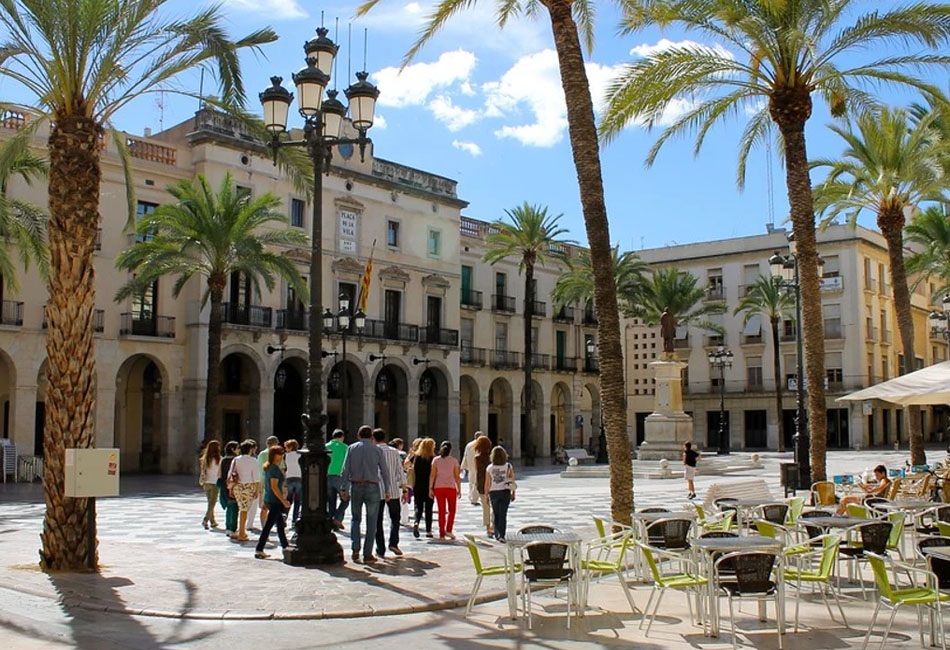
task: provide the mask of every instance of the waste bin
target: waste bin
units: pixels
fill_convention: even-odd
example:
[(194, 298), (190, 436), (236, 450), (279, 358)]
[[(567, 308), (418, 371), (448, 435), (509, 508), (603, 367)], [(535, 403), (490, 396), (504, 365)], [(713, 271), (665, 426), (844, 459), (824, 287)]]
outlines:
[(781, 484), (784, 490), (784, 495), (788, 498), (790, 492), (794, 497), (795, 490), (799, 488), (799, 467), (798, 463), (789, 463), (780, 463), (780, 476)]

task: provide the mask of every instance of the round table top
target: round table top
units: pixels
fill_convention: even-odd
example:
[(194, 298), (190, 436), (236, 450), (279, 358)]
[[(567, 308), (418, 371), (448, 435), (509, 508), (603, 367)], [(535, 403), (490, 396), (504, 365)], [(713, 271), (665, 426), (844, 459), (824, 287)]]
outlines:
[(770, 497), (747, 497), (737, 499), (731, 502), (727, 502), (723, 505), (733, 505), (743, 507), (754, 507), (773, 504), (780, 505), (788, 505), (781, 500)]
[(915, 499), (900, 499), (893, 501), (875, 503), (874, 508), (889, 510), (924, 510), (942, 505), (939, 503), (923, 499)]
[(782, 544), (779, 540), (769, 537), (754, 535), (747, 535), (749, 536), (702, 538), (691, 541), (691, 545), (704, 550), (715, 551), (723, 551), (752, 549), (781, 550)]
[(843, 516), (825, 516), (821, 517), (816, 517), (799, 519), (799, 523), (804, 526), (812, 525), (825, 528), (849, 528), (871, 522), (876, 521), (873, 519)]
[(924, 555), (928, 555), (938, 557), (942, 559), (950, 560), (950, 545), (945, 546), (933, 546), (920, 548), (920, 552)]
[(677, 511), (673, 512), (635, 512), (632, 516), (634, 520), (648, 523), (664, 519), (687, 519), (694, 520), (697, 516), (695, 511)]

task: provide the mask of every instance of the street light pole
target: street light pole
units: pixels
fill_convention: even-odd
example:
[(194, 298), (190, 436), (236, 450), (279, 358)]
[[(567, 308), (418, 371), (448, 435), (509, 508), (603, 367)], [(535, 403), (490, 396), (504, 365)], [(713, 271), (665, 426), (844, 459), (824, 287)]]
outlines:
[(275, 156), (281, 147), (304, 147), (313, 166), (309, 323), (307, 389), (306, 411), (300, 416), (304, 427), (304, 445), (300, 452), (302, 475), (302, 515), (297, 524), (297, 544), (284, 551), (284, 563), (296, 566), (343, 563), (343, 551), (334, 533), (334, 526), (327, 510), (327, 472), (329, 461), (323, 431), (326, 419), (322, 394), (322, 330), (320, 323), (322, 296), (322, 204), (323, 174), (328, 173), (333, 145), (358, 144), (362, 158), (369, 140), (365, 134), (373, 124), (378, 89), (367, 81), (367, 72), (356, 73), (358, 81), (344, 91), (349, 103), (349, 116), (359, 136), (353, 139), (340, 136), (348, 109), (336, 97), (336, 90), (329, 91), (327, 100), (323, 102), (323, 94), (329, 83), (334, 58), (339, 48), (327, 37), (328, 29), (319, 27), (317, 37), (304, 44), (306, 66), (293, 76), (299, 96), (299, 113), (304, 118), (303, 138), (299, 140), (282, 140), (280, 136), (286, 132), (289, 109), (295, 97), (281, 85), (282, 77), (271, 77), (272, 86), (260, 93), (265, 127), (273, 135), (269, 145)]
[[(339, 296), (340, 307), (337, 316), (337, 331), (341, 334), (342, 344), (342, 359), (340, 366), (341, 428), (348, 437), (348, 423), (349, 392), (346, 344), (348, 334), (353, 324), (360, 335), (365, 325), (365, 315), (359, 308), (356, 313), (352, 315), (349, 297), (342, 292)], [(324, 327), (329, 334), (333, 327), (333, 316), (328, 308), (324, 314)]]
[(730, 446), (730, 438), (729, 433), (726, 427), (724, 398), (725, 396), (725, 368), (732, 366), (734, 356), (731, 350), (727, 350), (722, 344), (713, 351), (708, 354), (708, 359), (711, 367), (718, 368), (719, 372), (720, 403), (719, 422), (719, 448), (717, 453), (721, 455), (727, 455), (731, 453)]

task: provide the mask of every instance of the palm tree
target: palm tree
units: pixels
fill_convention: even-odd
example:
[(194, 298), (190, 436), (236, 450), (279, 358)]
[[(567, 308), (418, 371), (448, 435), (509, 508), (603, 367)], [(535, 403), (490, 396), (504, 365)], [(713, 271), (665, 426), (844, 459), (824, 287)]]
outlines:
[[(39, 207), (25, 201), (7, 197), (8, 183), (15, 178), (20, 178), (28, 184), (47, 175), (47, 162), (34, 154), (29, 147), (29, 139), (19, 134), (0, 145), (0, 239), (10, 243), (17, 249), (22, 264), (27, 270), (34, 259), (44, 275), (48, 270), (48, 250), (46, 240), (47, 217)], [(18, 285), (15, 267), (7, 246), (0, 246), (0, 276), (6, 285), (16, 290)]]
[(930, 206), (925, 210), (915, 215), (905, 229), (906, 240), (910, 243), (915, 244), (918, 251), (909, 256), (906, 263), (907, 273), (917, 277), (917, 282), (935, 278), (939, 280), (937, 294), (950, 294), (950, 223), (945, 206)]
[(231, 175), (227, 173), (216, 194), (205, 177), (199, 175), (197, 182), (183, 180), (167, 189), (177, 203), (163, 204), (137, 224), (138, 241), (116, 258), (116, 266), (136, 275), (118, 291), (115, 300), (120, 301), (140, 293), (162, 277), (178, 276), (172, 290), (176, 299), (189, 280), (196, 276), (205, 277), (207, 286), (202, 296), (202, 304), (210, 301), (204, 444), (213, 439), (220, 439), (220, 418), (218, 399), (221, 374), (221, 351), (224, 291), (230, 276), (237, 273), (250, 280), (259, 295), (261, 280), (269, 291), (274, 287), (276, 277), (285, 278), (306, 301), (307, 287), (291, 258), (283, 254), (287, 247), (307, 245), (307, 236), (298, 229), (286, 228), (274, 229), (273, 224), (286, 224), (287, 218), (279, 211), (280, 199), (269, 193), (252, 199), (236, 188)]
[[(212, 63), (216, 68), (222, 105), (243, 104), (245, 97), (238, 57), (239, 51), (273, 41), (277, 36), (267, 27), (236, 41), (230, 40), (222, 27), (224, 17), (219, 7), (203, 9), (187, 20), (170, 17), (166, 0), (3, 0), (0, 4), (0, 73), (25, 89), (33, 98), (33, 108), (49, 125), (49, 237), (50, 258), (47, 349), (49, 390), (47, 394), (44, 448), (44, 489), (46, 504), (40, 566), (52, 570), (80, 570), (97, 564), (86, 541), (88, 499), (64, 499), (64, 449), (91, 447), (94, 435), (96, 383), (93, 328), (95, 305), (93, 255), (99, 219), (99, 196), (103, 135), (120, 109), (137, 99), (159, 91), (195, 95), (173, 84), (181, 74)], [(119, 152), (127, 152), (123, 139), (112, 131)], [(35, 119), (33, 129), (45, 121)]]
[[(905, 211), (914, 210), (919, 203), (941, 199), (947, 187), (941, 163), (948, 150), (944, 142), (933, 137), (933, 113), (913, 122), (905, 110), (883, 107), (863, 112), (848, 125), (829, 125), (830, 129), (844, 140), (846, 147), (839, 158), (814, 160), (812, 168), (828, 168), (828, 177), (816, 186), (815, 202), (818, 212), (823, 215), (822, 227), (844, 214), (851, 226), (856, 226), (858, 215), (864, 210), (876, 212), (878, 226), (886, 242), (896, 314), (903, 352), (905, 373), (913, 370), (915, 355), (912, 309), (904, 257), (904, 241)], [(924, 464), (926, 459), (920, 422), (920, 406), (910, 406), (907, 410), (908, 435), (912, 464)]]
[(534, 303), (536, 298), (534, 272), (536, 265), (543, 266), (549, 257), (563, 261), (562, 245), (572, 243), (560, 238), (568, 232), (557, 225), (562, 215), (549, 215), (547, 209), (525, 203), (505, 213), (509, 221), (498, 220), (493, 223), (486, 239), (487, 250), (482, 259), (492, 265), (509, 258), (517, 258), (520, 272), (524, 273), (525, 298), (523, 331), (524, 337), (524, 385), (522, 405), (523, 419), (521, 435), (524, 455), (529, 459), (534, 457), (531, 427), (532, 423), (533, 389), (532, 377), (534, 344), (532, 334)]
[(779, 325), (782, 320), (794, 307), (793, 300), (784, 288), (783, 280), (772, 276), (760, 275), (746, 290), (733, 312), (735, 315), (744, 314), (743, 327), (756, 315), (765, 316), (769, 321), (773, 355), (776, 415), (778, 422), (778, 452), (784, 451), (784, 425), (782, 399), (782, 381)]
[(655, 270), (640, 303), (634, 307), (633, 314), (649, 325), (659, 325), (662, 313), (666, 310), (672, 315), (680, 328), (692, 325), (705, 329), (721, 332), (721, 326), (709, 320), (710, 316), (722, 314), (727, 310), (723, 301), (707, 301), (707, 290), (698, 285), (698, 279), (690, 273), (670, 267)]
[[(589, 53), (593, 50), (593, 29), (596, 12), (593, 3), (567, 0), (496, 0), (498, 26), (503, 28), (509, 19), (517, 16), (536, 17), (545, 9), (550, 22), (566, 106), (568, 130), (593, 268), (596, 313), (598, 322), (601, 391), (610, 463), (611, 514), (615, 521), (630, 524), (633, 510), (633, 475), (627, 427), (623, 361), (616, 291), (610, 259), (610, 239), (593, 103), (584, 58), (584, 49)], [(432, 38), (451, 17), (475, 4), (476, 0), (438, 0), (421, 35), (406, 54), (406, 64)], [(381, 0), (366, 0), (358, 10), (358, 15), (365, 14)]]
[[(632, 251), (620, 253), (618, 246), (611, 249), (611, 258), (614, 271), (614, 280), (620, 309), (626, 314), (630, 315), (647, 290), (648, 283), (647, 274), (650, 266)], [(581, 250), (576, 258), (567, 260), (568, 268), (559, 278), (551, 294), (556, 308), (573, 303), (586, 304), (594, 299), (594, 281), (590, 253), (586, 250)]]
[(798, 253), (810, 428), (812, 480), (826, 478), (826, 410), (824, 390), (824, 346), (814, 212), (805, 130), (816, 97), (827, 102), (834, 116), (875, 104), (867, 90), (881, 84), (919, 89), (926, 97), (939, 97), (939, 91), (915, 74), (948, 64), (950, 57), (938, 51), (950, 41), (950, 4), (914, 3), (887, 10), (862, 12), (870, 3), (865, 0), (798, 0), (794, 2), (715, 0), (625, 0), (624, 33), (631, 34), (649, 26), (677, 26), (712, 38), (716, 46), (684, 44), (658, 51), (630, 64), (612, 84), (601, 128), (604, 137), (613, 138), (633, 119), (655, 127), (673, 102), (686, 101), (689, 108), (666, 129), (651, 149), (646, 160), (650, 165), (667, 140), (691, 130), (697, 132), (696, 150), (700, 149), (710, 128), (726, 116), (742, 115), (747, 109), (752, 115), (740, 138), (737, 179), (741, 190), (749, 151), (777, 127), (782, 147), (791, 217)]

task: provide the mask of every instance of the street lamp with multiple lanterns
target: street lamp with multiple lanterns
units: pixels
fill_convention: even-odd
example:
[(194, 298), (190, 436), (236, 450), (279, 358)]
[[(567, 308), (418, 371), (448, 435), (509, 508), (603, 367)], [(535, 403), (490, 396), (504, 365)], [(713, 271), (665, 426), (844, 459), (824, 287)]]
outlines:
[(732, 366), (734, 357), (733, 352), (720, 345), (715, 350), (708, 352), (708, 358), (711, 368), (717, 368), (719, 372), (720, 406), (719, 419), (719, 448), (717, 453), (725, 455), (730, 454), (730, 445), (729, 432), (726, 427), (725, 408), (724, 400), (725, 394), (725, 368)]
[(313, 170), (310, 276), (307, 396), (306, 412), (301, 416), (304, 427), (304, 440), (300, 461), (303, 476), (302, 515), (297, 524), (297, 544), (285, 551), (284, 562), (296, 566), (343, 563), (343, 551), (333, 531), (334, 527), (327, 510), (327, 470), (329, 462), (323, 431), (326, 418), (322, 394), (322, 328), (317, 325), (321, 316), (322, 294), (322, 264), (323, 174), (328, 173), (334, 145), (358, 145), (362, 157), (369, 142), (367, 132), (373, 125), (378, 89), (367, 81), (368, 72), (357, 72), (357, 81), (344, 91), (349, 103), (349, 118), (358, 135), (354, 138), (343, 137), (343, 129), (348, 109), (336, 97), (338, 93), (331, 89), (324, 100), (338, 46), (327, 37), (328, 29), (319, 27), (316, 37), (304, 45), (306, 66), (293, 76), (298, 96), (298, 112), (304, 120), (302, 139), (281, 139), (287, 130), (288, 113), (295, 96), (281, 85), (282, 77), (271, 77), (272, 86), (260, 93), (264, 124), (272, 137), (268, 144), (276, 158), (278, 150), (284, 147), (304, 147), (311, 161)]
[(950, 295), (945, 295), (942, 300), (942, 312), (932, 311), (929, 315), (929, 323), (932, 335), (944, 337), (950, 345)]

